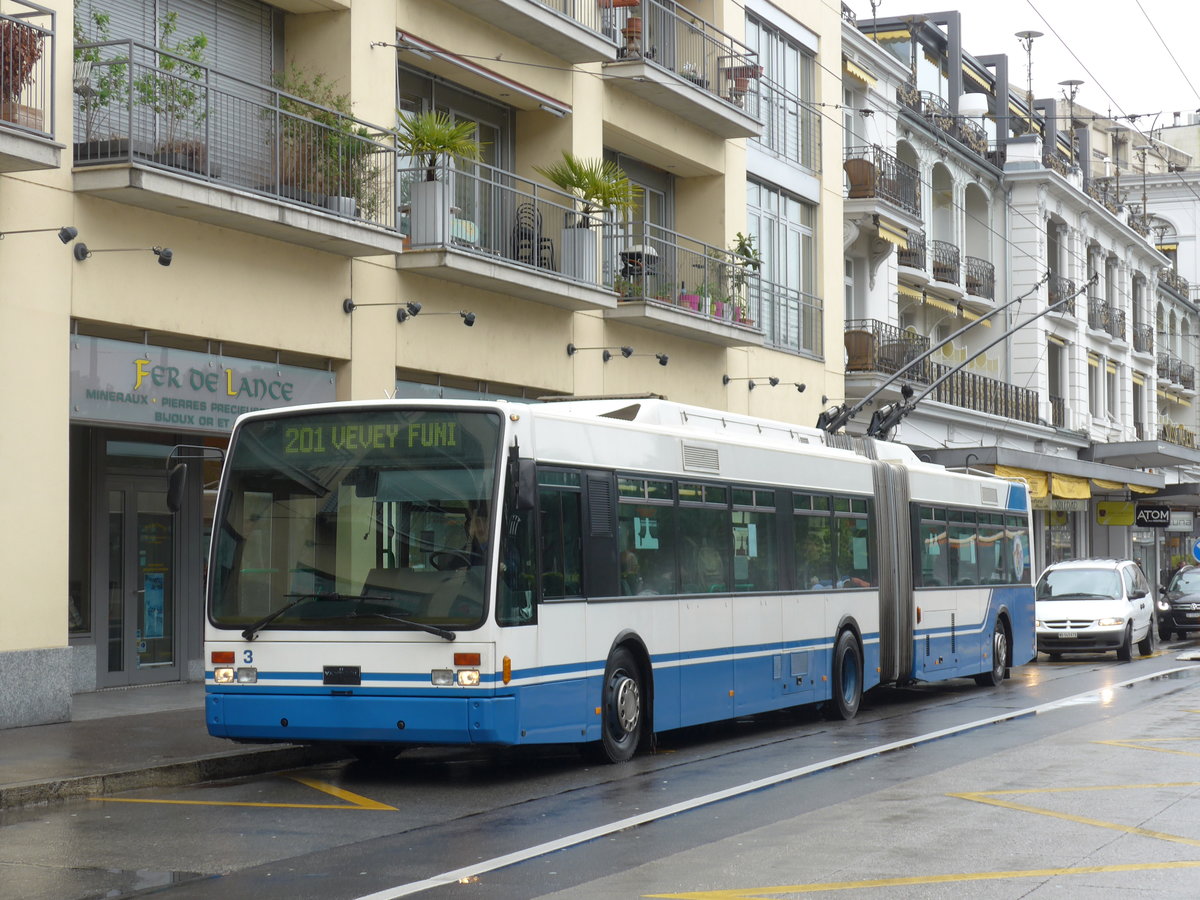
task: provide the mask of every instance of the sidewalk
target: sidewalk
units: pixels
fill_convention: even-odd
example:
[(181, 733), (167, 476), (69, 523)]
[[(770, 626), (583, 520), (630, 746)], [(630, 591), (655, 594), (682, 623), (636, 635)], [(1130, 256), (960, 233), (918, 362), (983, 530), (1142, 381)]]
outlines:
[(342, 757), (336, 748), (311, 748), (288, 745), (244, 745), (208, 736), (204, 720), (204, 685), (200, 683), (176, 683), (74, 695), (71, 722), (0, 730), (0, 809), (104, 795), (142, 787), (183, 785), (301, 766)]

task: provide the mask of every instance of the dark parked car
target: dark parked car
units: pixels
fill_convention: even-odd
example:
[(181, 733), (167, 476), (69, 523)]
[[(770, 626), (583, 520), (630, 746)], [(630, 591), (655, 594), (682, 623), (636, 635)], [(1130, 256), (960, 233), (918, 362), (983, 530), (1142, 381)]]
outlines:
[(1195, 632), (1200, 632), (1200, 566), (1184, 566), (1173, 575), (1168, 585), (1163, 588), (1156, 606), (1159, 635), (1162, 640), (1169, 640), (1173, 631), (1183, 638)]

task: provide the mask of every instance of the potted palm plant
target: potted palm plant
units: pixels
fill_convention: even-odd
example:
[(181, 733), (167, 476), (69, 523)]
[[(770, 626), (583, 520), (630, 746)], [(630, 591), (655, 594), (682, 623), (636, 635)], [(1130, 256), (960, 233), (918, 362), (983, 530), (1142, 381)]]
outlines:
[(556, 186), (575, 197), (579, 207), (577, 212), (566, 217), (562, 234), (562, 274), (591, 283), (597, 283), (597, 241), (591, 227), (603, 223), (603, 215), (609, 211), (619, 214), (631, 213), (637, 206), (639, 190), (618, 165), (610, 160), (580, 158), (564, 150), (561, 160), (550, 166), (533, 168)]
[(399, 153), (413, 158), (425, 172), (424, 180), (413, 180), (409, 185), (410, 240), (415, 246), (445, 243), (449, 232), (450, 208), (447, 183), (438, 178), (440, 164), (455, 157), (478, 162), (482, 157), (482, 145), (477, 138), (477, 124), (469, 120), (454, 121), (448, 113), (433, 111), (407, 113), (398, 111), (400, 121), (396, 131), (396, 146)]

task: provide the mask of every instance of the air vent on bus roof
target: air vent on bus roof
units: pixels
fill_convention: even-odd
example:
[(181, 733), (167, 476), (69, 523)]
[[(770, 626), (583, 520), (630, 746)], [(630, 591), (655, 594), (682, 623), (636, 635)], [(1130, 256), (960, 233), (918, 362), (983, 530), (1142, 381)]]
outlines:
[(1000, 503), (998, 490), (993, 486), (981, 486), (981, 504), (991, 506), (999, 506)]
[(703, 447), (685, 444), (682, 445), (683, 455), (683, 468), (687, 470), (696, 471), (696, 470), (716, 473), (720, 471), (719, 454), (717, 448)]

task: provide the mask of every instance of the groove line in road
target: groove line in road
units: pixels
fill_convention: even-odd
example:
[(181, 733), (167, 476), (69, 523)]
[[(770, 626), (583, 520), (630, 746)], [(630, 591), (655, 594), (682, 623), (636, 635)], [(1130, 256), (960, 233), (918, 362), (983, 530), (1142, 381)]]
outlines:
[(1101, 687), (1057, 700), (876, 746), (755, 780), (652, 810), (496, 857), (435, 875), (422, 880), (399, 885), (361, 896), (356, 900), (393, 900), (437, 887), (455, 883), (594, 840), (624, 830), (646, 824), (853, 762), (963, 733), (989, 725), (1048, 712), (1077, 703), (1084, 698), (1109, 694), (1116, 689), (1182, 672), (1200, 670), (1200, 666), (1190, 665), (1156, 672)]

